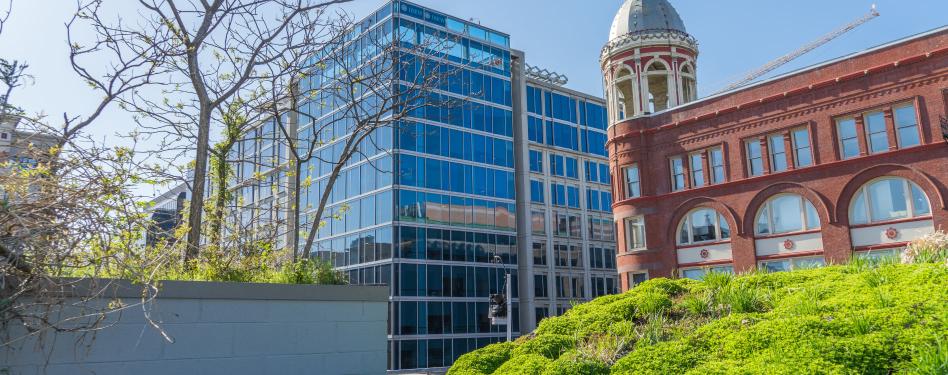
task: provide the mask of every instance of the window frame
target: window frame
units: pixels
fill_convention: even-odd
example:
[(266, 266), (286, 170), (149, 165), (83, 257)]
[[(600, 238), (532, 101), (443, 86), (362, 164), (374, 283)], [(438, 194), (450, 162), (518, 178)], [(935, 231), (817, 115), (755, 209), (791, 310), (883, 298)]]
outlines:
[[(854, 192), (852, 200), (849, 205), (848, 217), (851, 225), (862, 226), (869, 226), (880, 225), (886, 223), (908, 220), (925, 219), (933, 216), (933, 212), (931, 199), (921, 186), (914, 182), (906, 178), (895, 176), (884, 176), (869, 181), (864, 184)], [(872, 206), (873, 202), (871, 196), (868, 191), (869, 186), (878, 183), (891, 180), (898, 180), (902, 182), (905, 194), (907, 217), (879, 220), (874, 219)], [(913, 194), (913, 187), (917, 187), (925, 199), (928, 206), (927, 213), (921, 215), (917, 215)], [(866, 221), (854, 220), (853, 215), (855, 206), (860, 202), (861, 197), (865, 208)]]
[(859, 258), (872, 261), (878, 261), (884, 258), (900, 258), (905, 249), (905, 246), (896, 246), (896, 247), (877, 249), (864, 250), (856, 251), (854, 255)]
[[(669, 158), (669, 167), (671, 182), (671, 188), (672, 192), (676, 192), (686, 190), (686, 176), (685, 172), (684, 157), (679, 156)], [(680, 164), (680, 173), (676, 173), (675, 166), (676, 162)], [(679, 177), (681, 182), (679, 185)]]
[[(631, 289), (640, 284), (647, 282), (650, 278), (649, 271), (644, 270), (642, 271), (635, 271), (625, 272), (625, 276), (627, 285), (627, 289)], [(638, 275), (644, 275), (644, 280), (638, 282), (634, 282), (634, 278)]]
[[(915, 102), (904, 102), (902, 103), (896, 104), (891, 107), (893, 123), (897, 142), (897, 146), (899, 149), (916, 147), (923, 145), (922, 133), (920, 125), (918, 107)], [(912, 118), (913, 122), (913, 126), (900, 126), (897, 109), (911, 107), (913, 115)], [(910, 129), (910, 128), (914, 129), (917, 142), (916, 144), (907, 146), (903, 145), (902, 132), (903, 129)]]
[[(531, 173), (535, 173), (542, 174), (544, 173), (544, 156), (542, 151), (534, 150), (530, 149), (532, 150), (528, 150), (529, 162), (529, 168)], [(534, 171), (534, 163), (539, 168)]]
[[(768, 273), (779, 272), (789, 272), (796, 271), (798, 267), (802, 267), (797, 262), (819, 259), (821, 264), (817, 267), (811, 267), (814, 268), (822, 268), (827, 266), (826, 260), (824, 255), (819, 255), (815, 256), (810, 256), (763, 260), (759, 261), (757, 264), (757, 268)], [(778, 263), (781, 262), (786, 262), (790, 265), (786, 269), (778, 271), (771, 271), (767, 269), (766, 264)], [(811, 268), (802, 268), (806, 270)]]
[[(835, 132), (837, 140), (837, 146), (839, 150), (839, 160), (848, 160), (860, 157), (863, 151), (859, 140), (859, 136), (857, 116), (843, 116), (835, 119)], [(850, 120), (854, 135), (850, 138), (844, 138), (841, 129), (844, 124), (849, 125)], [(847, 156), (846, 141), (851, 140), (855, 141), (855, 152), (852, 156)]]
[[(530, 195), (532, 204), (546, 204), (546, 200), (545, 195), (546, 185), (544, 180), (530, 179), (530, 189), (531, 187)], [(538, 193), (534, 194), (534, 188), (536, 188), (539, 187)], [(539, 197), (539, 200), (535, 200), (535, 198)]]
[[(622, 168), (625, 185), (625, 195), (626, 199), (641, 198), (641, 174), (637, 163), (634, 163)], [(630, 171), (634, 171), (634, 176), (635, 180), (633, 182), (629, 173)]]
[[(726, 264), (710, 265), (678, 268), (678, 278), (685, 278), (699, 281), (712, 272), (721, 272), (717, 269), (725, 269), (729, 268), (731, 270), (722, 272), (720, 273), (726, 273), (735, 274), (734, 267), (733, 263), (724, 263)], [(693, 271), (695, 270), (699, 270), (703, 271), (701, 279), (693, 279), (684, 275), (688, 271)]]
[[(540, 235), (545, 236), (547, 233), (546, 227), (547, 215), (545, 210), (542, 211), (538, 210), (531, 210), (531, 217), (530, 215), (531, 221), (531, 233), (535, 235)], [(535, 219), (538, 217), (542, 217), (542, 228), (537, 232), (536, 223)]]
[(706, 186), (707, 182), (704, 177), (704, 157), (705, 151), (701, 151), (688, 154), (689, 172), (692, 188), (698, 188)]
[[(779, 173), (789, 170), (789, 164), (787, 160), (787, 152), (784, 133), (773, 133), (766, 136), (768, 148), (768, 156), (770, 163), (770, 169), (771, 173)], [(777, 153), (778, 145), (781, 152)], [(777, 167), (782, 165), (782, 167)]]
[[(814, 205), (805, 197), (799, 194), (785, 193), (780, 193), (772, 196), (760, 206), (754, 218), (754, 235), (757, 237), (784, 236), (813, 231), (822, 230), (822, 223), (818, 213)], [(779, 232), (775, 231), (774, 211), (772, 203), (783, 197), (798, 197), (800, 202), (799, 211), (802, 227), (796, 230)], [(813, 208), (816, 215), (817, 226), (811, 229), (807, 213), (808, 205)], [(765, 210), (767, 214), (768, 233), (761, 233), (759, 225), (761, 217)]]
[[(793, 164), (795, 168), (801, 168), (813, 166), (814, 162), (812, 139), (810, 133), (810, 128), (806, 126), (790, 129), (790, 134), (793, 157)], [(806, 149), (809, 161), (806, 165), (801, 164), (799, 155), (800, 155), (802, 149)], [(805, 139), (807, 143), (805, 147), (800, 147), (798, 138), (797, 137), (798, 132), (803, 132), (805, 135)]]
[[(889, 131), (884, 109), (876, 109), (864, 112), (861, 115), (863, 119), (864, 133), (866, 138), (867, 150), (868, 154), (873, 155), (888, 152), (892, 146), (889, 142)], [(870, 127), (870, 116), (875, 116), (877, 115), (881, 117), (882, 125), (882, 131), (871, 132)], [(876, 151), (874, 149), (873, 136), (878, 134), (881, 134), (885, 136), (885, 145), (884, 149)]]
[[(764, 157), (760, 139), (756, 138), (753, 138), (748, 140), (744, 140), (744, 148), (746, 156), (745, 161), (747, 163), (746, 170), (748, 177), (757, 177), (765, 174), (765, 166), (763, 162)], [(754, 157), (752, 151), (752, 147), (756, 145), (758, 157)], [(755, 160), (759, 161), (760, 169), (759, 171), (755, 172)]]
[[(727, 172), (726, 163), (723, 146), (716, 146), (708, 149), (709, 173), (711, 179), (710, 184), (713, 185), (725, 183), (727, 182)], [(721, 165), (714, 165), (714, 152), (718, 152), (720, 155)], [(720, 177), (717, 172), (718, 168), (720, 168)]]
[[(706, 244), (731, 241), (733, 235), (730, 225), (720, 212), (713, 208), (709, 207), (697, 207), (687, 212), (679, 222), (675, 232), (675, 238), (676, 246), (681, 247), (688, 247)], [(685, 243), (681, 242), (680, 234), (683, 226), (690, 221), (692, 214), (703, 210), (708, 210), (715, 213), (715, 221), (714, 225), (715, 229), (715, 238), (711, 240), (699, 241), (694, 241), (693, 225), (687, 225), (689, 242)], [(727, 225), (729, 234), (727, 238), (723, 238), (721, 228), (721, 221), (723, 220)]]
[[(627, 217), (623, 219), (624, 232), (626, 241), (625, 252), (628, 253), (632, 253), (647, 250), (647, 234), (644, 216), (638, 216)], [(640, 238), (638, 242), (634, 242), (632, 227), (640, 228)]]

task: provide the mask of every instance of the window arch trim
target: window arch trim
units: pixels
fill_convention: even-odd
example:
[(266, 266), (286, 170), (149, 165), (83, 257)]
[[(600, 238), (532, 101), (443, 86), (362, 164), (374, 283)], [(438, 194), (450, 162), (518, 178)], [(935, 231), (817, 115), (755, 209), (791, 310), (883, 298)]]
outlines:
[(885, 177), (900, 177), (908, 180), (919, 186), (929, 199), (929, 204), (933, 210), (948, 210), (948, 201), (943, 193), (929, 176), (913, 167), (888, 163), (868, 167), (853, 175), (845, 187), (835, 199), (838, 209), (831, 213), (836, 222), (845, 224), (849, 226), (854, 226), (849, 220), (849, 208), (859, 189), (864, 185), (875, 179)]
[[(675, 243), (678, 248), (682, 248), (721, 243), (730, 243), (734, 235), (732, 227), (723, 213), (713, 207), (699, 206), (688, 211), (679, 218), (674, 230), (675, 236)], [(709, 211), (715, 214), (713, 223), (714, 233), (710, 233), (704, 234), (705, 237), (710, 236), (714, 236), (703, 240), (696, 240), (695, 226), (691, 222), (694, 217), (693, 215), (702, 211)], [(688, 241), (682, 240), (685, 233), (687, 235)]]
[[(668, 63), (659, 57), (654, 57), (650, 59), (645, 67), (642, 71), (644, 75), (663, 75), (668, 74), (673, 71)], [(656, 65), (661, 65), (661, 69), (657, 70), (652, 70), (652, 67)]]
[(746, 234), (750, 236), (755, 236), (755, 226), (758, 212), (770, 198), (780, 194), (791, 194), (801, 196), (813, 204), (816, 210), (821, 226), (836, 223), (839, 221), (834, 221), (837, 211), (844, 212), (844, 209), (837, 209), (818, 193), (811, 189), (798, 183), (788, 182), (778, 182), (761, 189), (754, 197), (747, 206), (747, 213), (743, 218), (741, 224), (742, 234)]
[[(930, 196), (920, 185), (908, 178), (900, 176), (881, 176), (863, 183), (853, 192), (847, 211), (850, 226), (871, 226), (928, 219), (933, 217), (933, 209)], [(873, 205), (874, 199), (869, 188), (886, 181), (897, 181), (901, 183), (905, 216), (892, 216), (893, 211), (889, 211), (889, 218), (875, 218), (878, 210)], [(864, 217), (858, 218), (854, 216), (858, 205), (862, 205), (862, 213)], [(918, 207), (923, 202), (926, 207)], [(890, 191), (890, 199), (894, 193)], [(922, 198), (922, 202), (918, 202), (918, 198)]]
[(696, 70), (693, 65), (690, 61), (686, 61), (680, 64), (679, 73), (683, 76), (687, 76), (693, 79), (696, 75)]
[[(753, 231), (755, 238), (760, 238), (791, 235), (816, 232), (822, 230), (822, 220), (814, 204), (809, 199), (802, 195), (790, 192), (782, 192), (770, 196), (768, 199), (758, 206), (757, 211), (754, 217), (753, 227)], [(798, 198), (799, 206), (797, 212), (799, 216), (800, 227), (795, 229), (779, 231), (775, 228), (778, 224), (774, 214), (775, 207), (773, 204), (779, 199), (788, 197)], [(761, 219), (764, 214), (767, 214), (766, 232), (761, 232)]]

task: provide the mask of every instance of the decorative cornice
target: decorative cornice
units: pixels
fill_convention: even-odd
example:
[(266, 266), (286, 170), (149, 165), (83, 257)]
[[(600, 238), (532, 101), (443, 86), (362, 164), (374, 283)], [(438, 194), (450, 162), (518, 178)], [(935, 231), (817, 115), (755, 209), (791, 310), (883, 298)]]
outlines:
[(687, 33), (675, 30), (655, 29), (657, 30), (646, 30), (629, 33), (618, 37), (608, 42), (603, 48), (601, 54), (601, 61), (605, 61), (606, 58), (618, 52), (631, 48), (653, 45), (674, 44), (691, 49), (696, 52), (698, 51), (698, 42), (694, 37)]
[[(714, 119), (725, 122), (720, 124), (727, 127), (722, 129), (683, 138), (666, 144), (654, 145), (654, 147), (660, 147), (672, 144), (681, 145), (696, 143), (707, 139), (760, 127), (769, 124), (782, 122), (814, 113), (826, 111), (839, 106), (860, 102), (874, 98), (891, 95), (922, 86), (929, 86), (944, 81), (948, 81), (948, 75), (925, 76), (903, 82), (895, 83), (856, 95), (836, 99), (823, 103), (812, 105), (797, 109), (784, 111), (749, 123), (725, 124), (729, 120), (721, 115), (732, 114), (770, 103), (779, 99), (787, 99), (798, 94), (839, 84), (844, 80), (830, 79), (828, 84), (817, 84), (773, 96), (770, 100), (757, 100), (687, 119), (655, 128), (641, 130), (617, 135), (609, 139), (607, 146), (613, 144), (640, 133), (653, 133), (684, 125), (707, 123), (703, 121)], [(853, 78), (861, 78), (865, 75), (861, 75)]]

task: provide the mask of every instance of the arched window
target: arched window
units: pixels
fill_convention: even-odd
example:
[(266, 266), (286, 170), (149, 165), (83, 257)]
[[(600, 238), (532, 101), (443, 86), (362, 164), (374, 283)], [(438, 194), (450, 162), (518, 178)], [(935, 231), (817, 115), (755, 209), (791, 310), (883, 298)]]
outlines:
[(633, 76), (630, 70), (625, 67), (621, 67), (615, 77), (615, 104), (617, 113), (616, 120), (622, 120), (633, 116), (635, 111), (634, 98)]
[(689, 64), (684, 64), (680, 73), (681, 79), (682, 99), (684, 103), (688, 103), (697, 99), (697, 92), (695, 72)]
[(668, 69), (663, 63), (658, 60), (654, 60), (646, 69), (647, 82), (648, 88), (648, 100), (649, 112), (653, 113), (667, 109), (670, 105), (669, 100)]
[(759, 210), (756, 221), (755, 230), (756, 235), (766, 235), (798, 232), (820, 228), (820, 220), (812, 203), (801, 196), (793, 194), (782, 194), (771, 198)]
[(688, 213), (682, 220), (678, 228), (678, 245), (687, 245), (724, 240), (730, 238), (730, 229), (728, 224), (724, 217), (715, 210), (708, 208), (699, 208)]
[(865, 185), (858, 190), (851, 204), (849, 213), (851, 224), (870, 224), (932, 215), (928, 197), (917, 184), (903, 178), (887, 177), (875, 180)]

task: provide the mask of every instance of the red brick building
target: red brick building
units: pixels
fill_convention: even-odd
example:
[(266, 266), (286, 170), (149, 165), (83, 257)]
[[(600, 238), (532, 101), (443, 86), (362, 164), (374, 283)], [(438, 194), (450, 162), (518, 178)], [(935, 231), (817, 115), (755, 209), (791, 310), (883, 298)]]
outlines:
[(614, 212), (618, 233), (618, 267), (623, 287), (654, 277), (700, 277), (710, 270), (744, 272), (758, 267), (774, 270), (843, 262), (853, 256), (890, 255), (910, 241), (940, 228), (948, 230), (948, 124), (948, 26), (694, 102), (697, 44), (687, 33), (673, 8), (664, 0), (628, 0), (617, 17), (611, 41), (602, 52), (610, 116), (609, 144), (615, 198)]

